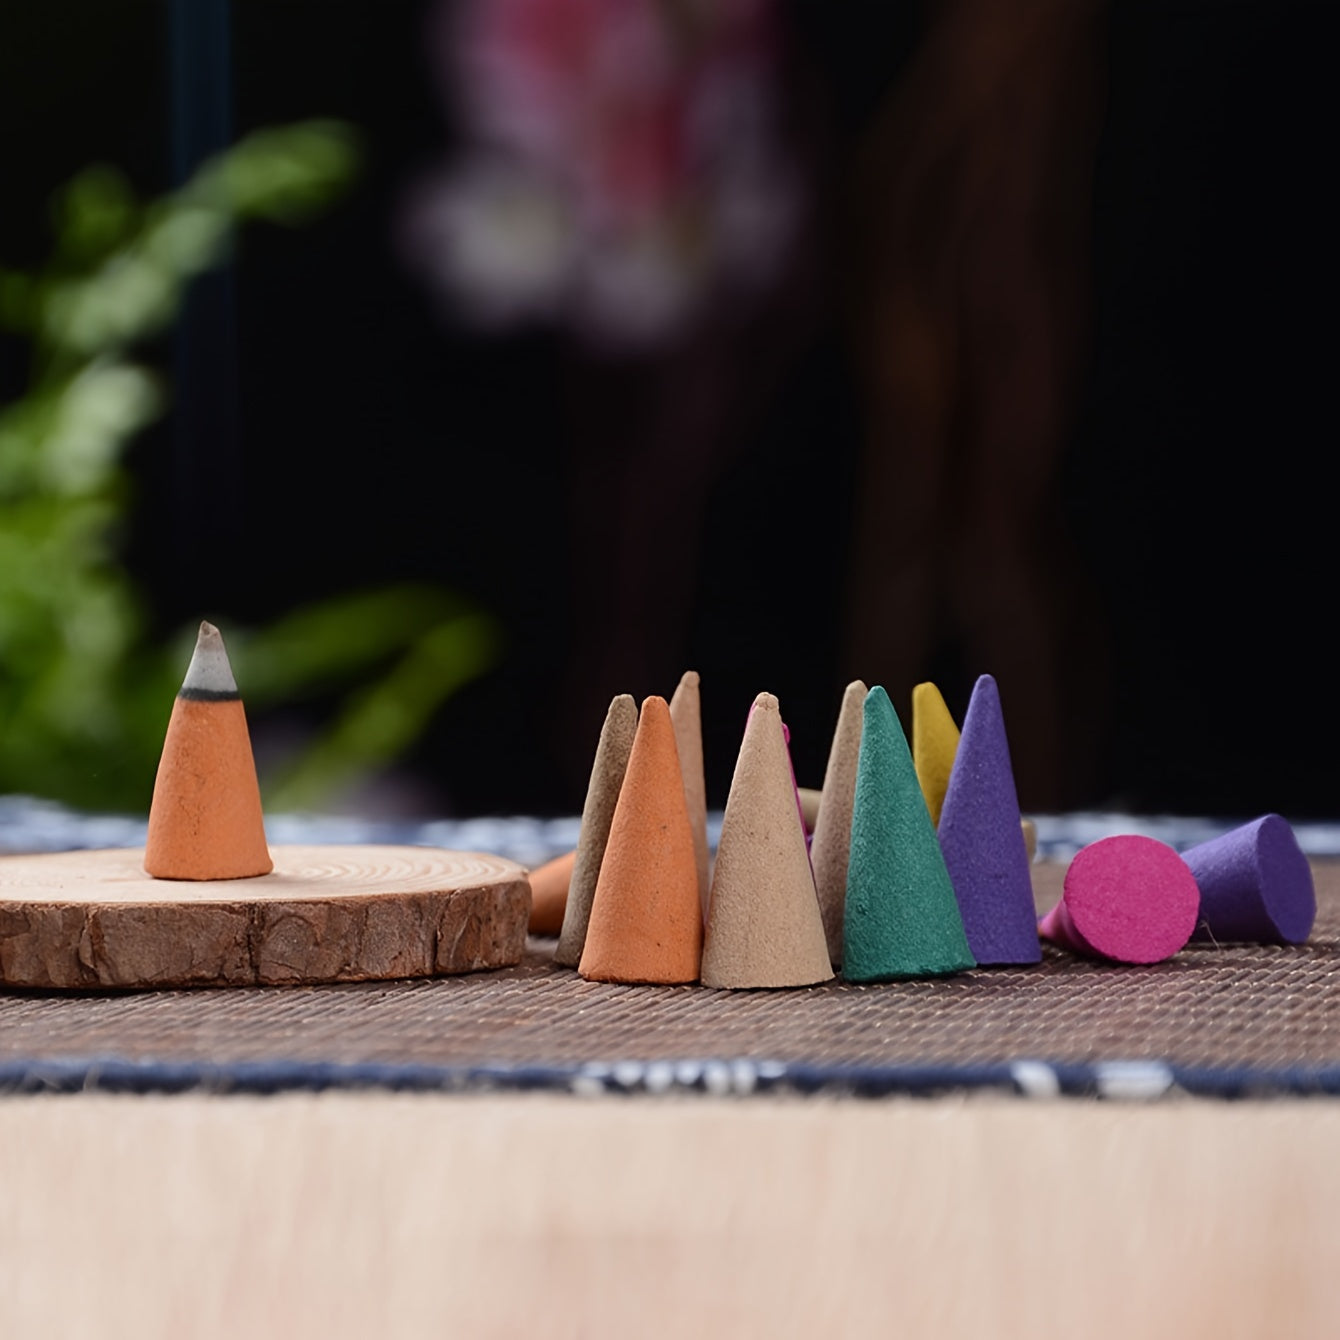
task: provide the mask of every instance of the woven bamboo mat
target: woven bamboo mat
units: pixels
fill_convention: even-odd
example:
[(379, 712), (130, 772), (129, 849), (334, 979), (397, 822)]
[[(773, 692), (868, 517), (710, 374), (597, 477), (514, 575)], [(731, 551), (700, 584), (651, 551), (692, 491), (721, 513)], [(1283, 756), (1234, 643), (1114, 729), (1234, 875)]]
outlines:
[[(1154, 1062), (1175, 1080), (1190, 1072), (1221, 1079), (1201, 1087), (1239, 1091), (1247, 1074), (1261, 1087), (1328, 1091), (1340, 1088), (1340, 862), (1316, 862), (1319, 913), (1313, 936), (1304, 947), (1191, 945), (1168, 963), (1138, 968), (1094, 963), (1048, 948), (1038, 968), (977, 970), (953, 978), (881, 985), (835, 984), (789, 991), (722, 992), (695, 987), (626, 987), (589, 983), (549, 963), (553, 941), (532, 939), (525, 962), (513, 969), (454, 978), (315, 987), (79, 994), (0, 992), (0, 1087), (79, 1087), (121, 1076), (130, 1087), (187, 1087), (200, 1082), (268, 1088), (344, 1082), (495, 1086), (509, 1075), (532, 1087), (578, 1087), (613, 1075), (615, 1087), (702, 1086), (704, 1059), (744, 1066), (745, 1088), (802, 1077), (810, 1089), (854, 1075), (921, 1076), (933, 1088), (1026, 1079), (1038, 1061), (1060, 1068), (1062, 1090), (1092, 1087), (1091, 1069)], [(1034, 867), (1038, 909), (1045, 910), (1060, 895), (1061, 864)]]

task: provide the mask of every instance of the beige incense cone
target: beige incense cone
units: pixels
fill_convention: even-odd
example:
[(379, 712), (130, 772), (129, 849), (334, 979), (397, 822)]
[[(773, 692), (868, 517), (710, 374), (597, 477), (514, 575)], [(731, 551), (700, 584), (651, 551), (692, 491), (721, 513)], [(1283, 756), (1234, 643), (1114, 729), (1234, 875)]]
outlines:
[(697, 979), (704, 935), (692, 833), (669, 709), (662, 697), (645, 699), (598, 878), (578, 972), (586, 979), (623, 983), (690, 983)]
[(813, 834), (816, 830), (817, 822), (822, 800), (822, 791), (812, 788), (798, 787), (797, 791), (802, 815), (807, 832)]
[(528, 875), (532, 896), (532, 902), (528, 928), (531, 935), (556, 936), (561, 931), (576, 854), (575, 850), (564, 854), (536, 868)]
[(1021, 818), (1021, 827), (1023, 834), (1027, 853), (1030, 864), (1036, 860), (1037, 842), (1037, 830), (1034, 822), (1026, 818)]
[(777, 698), (760, 693), (747, 723), (728, 798), (714, 871), (702, 963), (702, 981), (705, 986), (736, 988), (801, 986), (829, 980), (833, 974), (800, 818)]
[(157, 878), (188, 880), (221, 880), (269, 874), (273, 867), (266, 840), (258, 784), (245, 713), (219, 630), (202, 622), (193, 658), (174, 704), (155, 781), (144, 858), (145, 871)]
[(834, 966), (840, 965), (843, 940), (843, 911), (845, 902), (852, 819), (866, 685), (859, 680), (851, 682), (845, 689), (827, 763), (822, 799), (810, 849), (811, 860), (830, 960)]
[(559, 938), (552, 961), (560, 966), (577, 968), (583, 951), (594, 894), (618, 798), (637, 728), (638, 714), (636, 703), (630, 695), (622, 694), (613, 698), (601, 731), (586, 795), (571, 881), (569, 885)]
[(705, 919), (710, 891), (709, 876), (709, 859), (706, 826), (707, 811), (701, 722), (700, 679), (697, 671), (685, 671), (669, 704), (683, 780), (687, 807), (692, 828), (701, 905)]

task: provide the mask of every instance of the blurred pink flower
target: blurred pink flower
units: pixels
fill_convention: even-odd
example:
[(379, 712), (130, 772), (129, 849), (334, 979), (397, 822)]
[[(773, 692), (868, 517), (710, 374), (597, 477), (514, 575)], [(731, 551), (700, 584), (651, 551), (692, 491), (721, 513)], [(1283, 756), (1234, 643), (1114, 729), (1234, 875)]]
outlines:
[(463, 0), (440, 10), (432, 30), (432, 51), (442, 85), (458, 104), (466, 144), (460, 159), (421, 190), (411, 207), (411, 241), (418, 258), (452, 299), (478, 318), (497, 324), (539, 315), (568, 321), (593, 338), (643, 342), (672, 334), (695, 316), (714, 289), (760, 287), (776, 274), (799, 213), (796, 174), (777, 135), (778, 51), (772, 8), (763, 0)]

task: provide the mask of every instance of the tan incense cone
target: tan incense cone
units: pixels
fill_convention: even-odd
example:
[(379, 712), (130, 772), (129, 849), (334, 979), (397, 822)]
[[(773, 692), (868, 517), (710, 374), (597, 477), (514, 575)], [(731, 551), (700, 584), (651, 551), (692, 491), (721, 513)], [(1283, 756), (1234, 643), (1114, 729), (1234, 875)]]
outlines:
[(631, 695), (623, 694), (612, 699), (599, 739), (583, 809), (580, 833), (560, 933), (553, 960), (558, 966), (577, 967), (583, 951), (594, 894), (616, 806), (636, 731), (638, 718), (637, 707)]
[(671, 719), (664, 698), (650, 697), (644, 701), (597, 883), (578, 973), (587, 979), (627, 983), (689, 983), (698, 979), (703, 939), (703, 926), (693, 839)]
[(759, 694), (747, 724), (728, 798), (714, 871), (702, 963), (702, 981), (705, 986), (736, 988), (801, 986), (829, 980), (833, 974), (795, 795), (778, 702), (772, 694)]
[(1035, 861), (1037, 848), (1037, 830), (1034, 822), (1026, 818), (1021, 818), (1021, 827), (1023, 834), (1027, 853), (1030, 864)]
[(845, 902), (853, 807), (861, 736), (866, 685), (858, 680), (849, 684), (845, 690), (829, 753), (821, 803), (810, 849), (810, 855), (830, 960), (834, 966), (840, 965), (843, 940), (843, 911)]
[(537, 935), (552, 936), (559, 934), (563, 921), (576, 854), (574, 850), (551, 860), (532, 871), (528, 877), (532, 894), (532, 903), (528, 926), (529, 933)]
[(697, 671), (686, 671), (682, 676), (669, 705), (680, 763), (687, 806), (693, 833), (701, 906), (705, 919), (710, 891), (708, 847), (706, 829), (706, 794), (701, 723), (700, 680)]
[(154, 785), (144, 858), (145, 871), (157, 878), (188, 880), (223, 880), (268, 874), (273, 867), (265, 836), (260, 796), (245, 713), (219, 630), (208, 623), (202, 623), (193, 657), (173, 708)]
[(818, 815), (820, 811), (822, 798), (822, 791), (811, 788), (799, 787), (797, 790), (802, 816), (807, 832), (813, 834), (816, 830)]

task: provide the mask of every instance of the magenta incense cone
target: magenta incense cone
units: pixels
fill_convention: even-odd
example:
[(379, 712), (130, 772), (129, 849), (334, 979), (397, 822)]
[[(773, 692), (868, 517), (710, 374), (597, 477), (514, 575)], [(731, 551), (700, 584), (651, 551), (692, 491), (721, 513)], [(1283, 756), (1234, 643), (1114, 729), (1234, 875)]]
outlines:
[(1109, 837), (1088, 845), (1076, 855), (1066, 873), (1062, 901), (1039, 922), (1040, 934), (1067, 949), (1124, 963), (1147, 964), (1167, 959), (1185, 946), (1196, 924), (1201, 896), (1189, 868), (1172, 848), (1154, 839), (1135, 835)]

